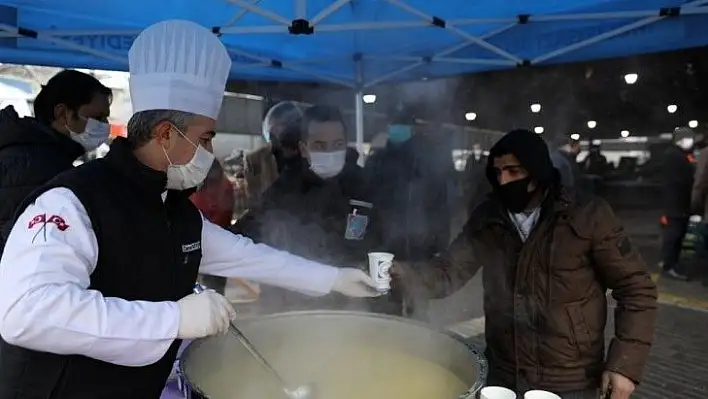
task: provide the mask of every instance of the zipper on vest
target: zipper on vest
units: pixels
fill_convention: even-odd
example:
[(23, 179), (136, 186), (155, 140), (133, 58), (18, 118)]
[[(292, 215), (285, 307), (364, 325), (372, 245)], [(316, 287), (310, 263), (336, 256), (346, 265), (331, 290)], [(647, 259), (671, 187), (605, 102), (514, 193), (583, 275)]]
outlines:
[(165, 220), (165, 225), (167, 229), (168, 238), (169, 244), (169, 248), (170, 260), (172, 275), (172, 288), (176, 290), (177, 282), (177, 272), (176, 261), (178, 258), (175, 253), (177, 244), (172, 234), (171, 222), (170, 221), (167, 202), (168, 197), (166, 197), (162, 204), (162, 209)]

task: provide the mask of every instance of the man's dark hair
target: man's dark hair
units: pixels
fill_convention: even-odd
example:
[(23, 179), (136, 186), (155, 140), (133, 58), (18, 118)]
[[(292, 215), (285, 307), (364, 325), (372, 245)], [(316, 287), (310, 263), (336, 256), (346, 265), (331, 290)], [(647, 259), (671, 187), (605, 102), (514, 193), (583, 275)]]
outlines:
[(88, 74), (74, 70), (63, 70), (55, 75), (44, 85), (34, 101), (34, 114), (36, 119), (42, 123), (49, 124), (54, 121), (54, 110), (57, 105), (62, 104), (75, 113), (83, 105), (89, 104), (97, 94), (107, 96), (110, 102), (112, 99), (112, 93), (111, 89), (101, 84), (99, 80)]
[(307, 139), (308, 131), (310, 124), (314, 122), (322, 123), (325, 122), (336, 122), (341, 123), (346, 132), (346, 126), (342, 114), (338, 108), (329, 106), (317, 105), (309, 108), (304, 112), (301, 133), (303, 141)]

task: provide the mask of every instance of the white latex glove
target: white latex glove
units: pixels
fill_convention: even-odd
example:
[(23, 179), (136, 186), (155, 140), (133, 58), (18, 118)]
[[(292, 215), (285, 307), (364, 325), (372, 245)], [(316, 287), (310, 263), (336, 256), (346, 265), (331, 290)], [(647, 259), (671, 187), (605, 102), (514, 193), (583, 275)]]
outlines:
[(180, 320), (178, 334), (178, 339), (195, 339), (227, 332), (229, 327), (229, 322), (236, 317), (236, 313), (233, 307), (225, 297), (212, 290), (206, 290), (200, 293), (188, 295), (177, 302), (180, 313)]
[(376, 297), (382, 295), (375, 290), (376, 285), (372, 278), (361, 270), (352, 268), (343, 268), (338, 270), (338, 274), (331, 291), (335, 291), (350, 297)]

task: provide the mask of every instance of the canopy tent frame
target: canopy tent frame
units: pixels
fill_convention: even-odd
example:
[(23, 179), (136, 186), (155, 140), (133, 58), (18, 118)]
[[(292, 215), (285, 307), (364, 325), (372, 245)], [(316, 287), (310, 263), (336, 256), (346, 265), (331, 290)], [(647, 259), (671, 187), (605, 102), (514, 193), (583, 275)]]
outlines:
[[(520, 15), (504, 18), (473, 18), (443, 19), (408, 4), (403, 0), (383, 0), (391, 5), (419, 19), (414, 21), (386, 21), (327, 24), (323, 22), (333, 14), (354, 0), (337, 0), (308, 19), (308, 0), (293, 0), (295, 20), (291, 20), (277, 13), (259, 6), (262, 0), (225, 0), (240, 8), (224, 25), (212, 27), (212, 31), (217, 35), (272, 34), (310, 34), (314, 32), (350, 32), (366, 30), (392, 30), (406, 28), (419, 28), (444, 29), (463, 40), (458, 44), (423, 57), (402, 55), (375, 56), (359, 53), (350, 55), (355, 67), (354, 76), (344, 76), (328, 72), (309, 70), (308, 64), (328, 62), (321, 57), (290, 60), (269, 58), (226, 45), (229, 53), (253, 62), (234, 62), (232, 72), (255, 68), (270, 67), (291, 71), (316, 81), (322, 81), (353, 89), (356, 114), (356, 144), (360, 154), (363, 149), (363, 91), (373, 86), (391, 81), (398, 76), (432, 63), (469, 64), (505, 67), (524, 67), (542, 64), (561, 56), (619, 36), (666, 19), (682, 16), (708, 14), (708, 0), (695, 0), (677, 7), (643, 10), (545, 15)], [(620, 19), (639, 19), (614, 29), (529, 59), (524, 59), (490, 43), (490, 39), (519, 25), (565, 21), (619, 20)], [(99, 50), (73, 42), (70, 37), (95, 35), (108, 36), (136, 36), (141, 29), (36, 30), (23, 26), (15, 26), (0, 23), (0, 38), (29, 38), (52, 44), (59, 47), (115, 62), (123, 68), (127, 67), (127, 56)], [(367, 79), (363, 72), (362, 63), (368, 60), (373, 61), (390, 60), (408, 63), (398, 69)], [(499, 57), (497, 58), (450, 57), (455, 53), (470, 46), (478, 46)], [(248, 13), (256, 14), (275, 24), (263, 26), (234, 26)], [(459, 28), (463, 26), (497, 24), (503, 26), (481, 35), (473, 35)], [(341, 60), (341, 57), (332, 57), (329, 61)]]

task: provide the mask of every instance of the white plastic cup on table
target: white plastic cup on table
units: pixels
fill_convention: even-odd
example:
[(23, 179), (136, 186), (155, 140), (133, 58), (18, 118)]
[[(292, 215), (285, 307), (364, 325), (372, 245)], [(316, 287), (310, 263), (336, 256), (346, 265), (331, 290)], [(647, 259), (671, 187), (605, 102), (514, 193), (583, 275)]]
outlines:
[(503, 387), (493, 386), (483, 387), (480, 393), (480, 399), (516, 399), (517, 397), (516, 393), (509, 389)]
[(372, 252), (368, 254), (369, 262), (369, 268), (370, 276), (375, 282), (377, 291), (384, 293), (389, 291), (391, 288), (391, 279), (390, 270), (393, 264), (394, 254), (383, 252)]
[(560, 396), (550, 392), (541, 390), (531, 390), (533, 391), (529, 391), (524, 394), (524, 399), (561, 399), (561, 397)]

